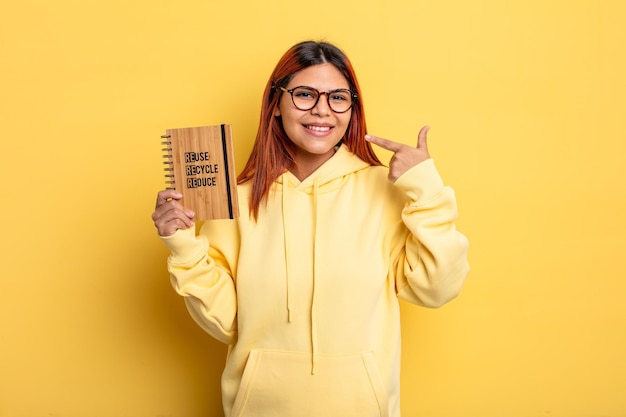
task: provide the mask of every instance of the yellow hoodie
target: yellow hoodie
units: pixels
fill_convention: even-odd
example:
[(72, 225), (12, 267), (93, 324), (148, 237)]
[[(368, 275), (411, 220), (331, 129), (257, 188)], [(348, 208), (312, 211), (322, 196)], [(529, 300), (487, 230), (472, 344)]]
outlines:
[(185, 298), (189, 311), (198, 324), (215, 338), (229, 345), (227, 362), (222, 378), (223, 407), (227, 417), (321, 417), (372, 416), (399, 417), (400, 322), (398, 297), (422, 306), (439, 307), (459, 293), (468, 271), (466, 238), (453, 226), (457, 211), (453, 190), (444, 186), (432, 160), (425, 161), (407, 171), (393, 185), (387, 178), (388, 168), (370, 166), (341, 146), (332, 158), (302, 182), (287, 171), (273, 185), (266, 204), (261, 206), (258, 223), (248, 216), (249, 183), (238, 187), (241, 219), (206, 221), (197, 237), (193, 229), (181, 230), (163, 240), (171, 251), (168, 264), (173, 286)]

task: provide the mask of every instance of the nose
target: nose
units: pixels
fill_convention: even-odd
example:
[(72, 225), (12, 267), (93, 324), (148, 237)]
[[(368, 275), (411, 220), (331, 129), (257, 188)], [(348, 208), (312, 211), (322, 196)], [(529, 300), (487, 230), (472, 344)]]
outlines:
[[(311, 112), (320, 116), (326, 116), (331, 115), (332, 111), (329, 104), (329, 96), (327, 92), (320, 92), (318, 98), (316, 105), (311, 109)], [(324, 94), (326, 97), (324, 100), (322, 97)]]

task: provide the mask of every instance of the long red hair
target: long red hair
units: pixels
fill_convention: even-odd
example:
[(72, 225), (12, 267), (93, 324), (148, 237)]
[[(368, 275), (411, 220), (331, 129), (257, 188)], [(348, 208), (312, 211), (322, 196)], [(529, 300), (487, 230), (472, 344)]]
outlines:
[(310, 66), (326, 63), (334, 65), (348, 81), (350, 89), (358, 95), (353, 104), (349, 126), (341, 142), (353, 153), (371, 165), (382, 165), (372, 149), (371, 144), (363, 138), (367, 132), (364, 112), (360, 89), (352, 66), (346, 55), (337, 46), (324, 42), (306, 41), (294, 45), (282, 56), (270, 77), (264, 91), (259, 126), (254, 145), (249, 158), (243, 170), (238, 177), (238, 184), (253, 181), (249, 204), (250, 213), (257, 219), (260, 205), (267, 196), (274, 181), (294, 165), (295, 146), (285, 133), (280, 117), (274, 117), (274, 111), (278, 105), (282, 92), (277, 87), (286, 87), (294, 74)]

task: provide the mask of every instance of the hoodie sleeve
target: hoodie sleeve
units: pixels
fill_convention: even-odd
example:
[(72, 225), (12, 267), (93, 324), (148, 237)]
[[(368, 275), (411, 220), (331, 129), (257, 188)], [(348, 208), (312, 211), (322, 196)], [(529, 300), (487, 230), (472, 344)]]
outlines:
[(467, 258), (468, 244), (466, 237), (457, 231), (454, 222), (457, 217), (457, 206), (454, 191), (449, 187), (445, 186), (435, 167), (433, 160), (429, 159), (413, 167), (396, 180), (395, 186), (404, 192), (409, 199), (402, 211), (402, 220), (410, 232), (395, 265), (396, 286), (399, 297), (413, 303), (427, 307), (440, 307), (458, 295), (469, 271)]
[(223, 252), (210, 246), (207, 237), (201, 233), (197, 236), (193, 227), (185, 230), (178, 230), (174, 235), (161, 238), (171, 252), (167, 262), (172, 285), (178, 294), (184, 297), (186, 305), (192, 317), (205, 331), (218, 340), (227, 344), (232, 344), (236, 340), (237, 334), (236, 322), (237, 308), (236, 291), (232, 273)]

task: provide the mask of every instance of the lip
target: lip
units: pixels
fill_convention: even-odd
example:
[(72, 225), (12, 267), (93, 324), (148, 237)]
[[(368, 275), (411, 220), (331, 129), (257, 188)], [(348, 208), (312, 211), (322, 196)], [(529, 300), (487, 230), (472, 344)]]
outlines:
[(303, 124), (303, 127), (310, 133), (315, 135), (322, 136), (329, 134), (334, 128), (334, 126), (330, 124), (320, 123), (313, 123), (311, 124)]

